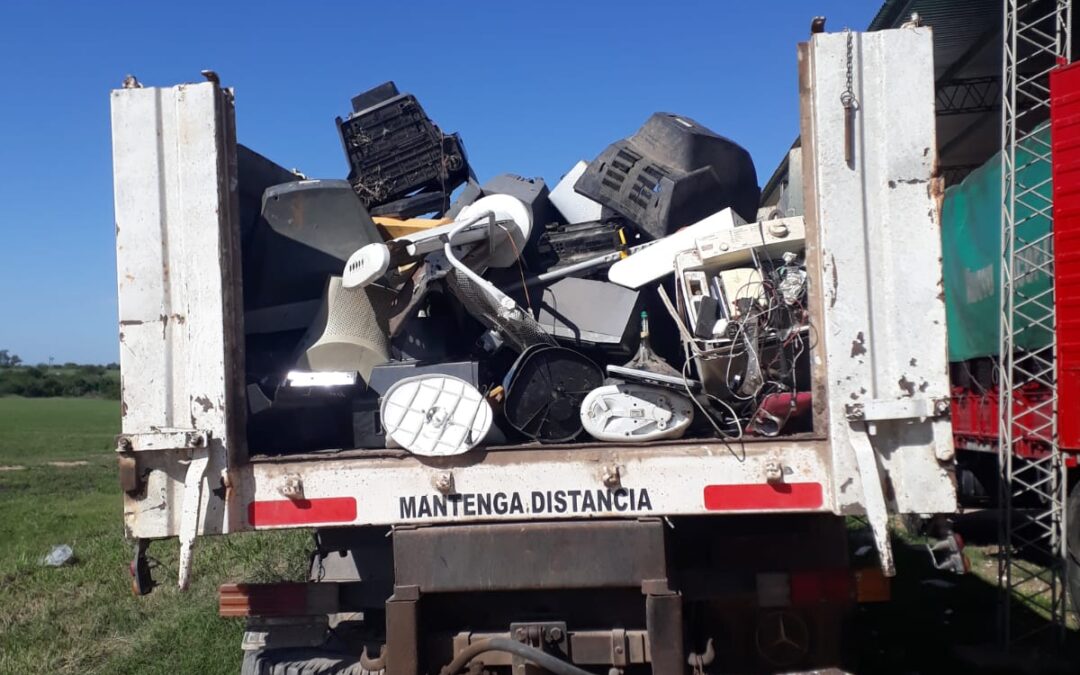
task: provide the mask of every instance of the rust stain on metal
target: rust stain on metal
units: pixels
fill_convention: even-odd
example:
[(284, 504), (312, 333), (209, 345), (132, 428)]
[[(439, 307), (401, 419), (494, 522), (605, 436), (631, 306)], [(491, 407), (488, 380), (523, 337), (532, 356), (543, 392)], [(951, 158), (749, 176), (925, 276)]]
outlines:
[(898, 382), (900, 388), (905, 394), (905, 396), (910, 397), (914, 396), (916, 387), (915, 383), (907, 379), (906, 376), (902, 376)]
[(214, 409), (214, 405), (208, 397), (204, 396), (199, 396), (194, 399), (194, 403), (200, 405), (204, 413)]
[(909, 364), (912, 367), (917, 367), (917, 359), (913, 357), (913, 358), (910, 359)]
[(227, 470), (222, 477), (222, 484), (225, 489), (225, 495), (224, 500), (227, 502), (233, 499), (236, 493), (232, 480), (231, 472), (230, 474)]
[(830, 308), (834, 307), (837, 301), (838, 281), (838, 274), (835, 261), (835, 256), (830, 253), (830, 261), (832, 284), (830, 303)]
[(930, 181), (928, 188), (928, 195), (934, 204), (934, 208), (932, 217), (936, 217), (936, 221), (940, 226), (943, 206), (943, 202), (945, 194), (945, 182), (943, 177), (937, 176)]
[(918, 388), (921, 393), (925, 393), (928, 389), (929, 387), (929, 383), (928, 381), (924, 381)]
[(912, 185), (927, 183), (929, 179), (919, 178), (913, 178), (911, 179), (907, 179), (889, 180), (888, 185), (890, 189), (895, 189), (899, 184)]
[(850, 356), (853, 358), (866, 354), (867, 350), (865, 346), (865, 339), (864, 334), (861, 330), (852, 342)]
[(186, 316), (176, 313), (172, 314), (163, 314), (159, 315), (159, 321), (161, 321), (163, 325), (167, 325), (170, 320), (175, 321), (182, 324), (186, 321)]

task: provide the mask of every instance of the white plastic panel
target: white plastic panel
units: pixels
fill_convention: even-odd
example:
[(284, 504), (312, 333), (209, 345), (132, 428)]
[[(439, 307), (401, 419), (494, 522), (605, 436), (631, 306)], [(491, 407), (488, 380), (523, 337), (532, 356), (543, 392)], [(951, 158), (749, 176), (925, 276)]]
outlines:
[(414, 454), (425, 456), (446, 456), (462, 454), (470, 450), (485, 438), (492, 424), (492, 410), (483, 395), (466, 381), (450, 376), (423, 375), (404, 379), (394, 384), (381, 400), (381, 417), (387, 436)]
[(584, 429), (593, 437), (599, 440), (614, 442), (644, 442), (681, 437), (694, 419), (693, 405), (689, 399), (669, 389), (631, 383), (607, 385), (593, 390), (583, 399), (580, 409), (580, 415)]
[(597, 202), (574, 191), (574, 185), (584, 173), (588, 166), (587, 162), (580, 160), (571, 169), (550, 192), (549, 198), (551, 202), (563, 217), (567, 223), (573, 224), (596, 221), (600, 219), (602, 214), (602, 206)]

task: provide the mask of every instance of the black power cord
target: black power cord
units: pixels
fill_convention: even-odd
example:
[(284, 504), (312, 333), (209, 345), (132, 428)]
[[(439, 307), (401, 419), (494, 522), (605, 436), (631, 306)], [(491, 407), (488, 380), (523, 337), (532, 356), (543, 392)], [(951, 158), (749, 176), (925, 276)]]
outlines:
[(440, 671), (440, 675), (456, 675), (474, 658), (480, 654), (493, 651), (510, 653), (525, 659), (543, 668), (556, 675), (595, 675), (587, 671), (562, 660), (540, 649), (506, 638), (491, 638), (477, 641), (463, 650), (446, 666)]

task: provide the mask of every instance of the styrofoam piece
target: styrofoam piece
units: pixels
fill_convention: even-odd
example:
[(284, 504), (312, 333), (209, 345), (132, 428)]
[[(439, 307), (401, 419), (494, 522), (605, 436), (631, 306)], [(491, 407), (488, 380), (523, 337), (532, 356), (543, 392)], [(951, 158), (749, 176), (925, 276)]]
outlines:
[(614, 264), (609, 270), (608, 277), (611, 282), (633, 289), (637, 289), (674, 271), (675, 257), (682, 251), (695, 248), (697, 239), (746, 224), (732, 209), (726, 208), (698, 222), (659, 240), (654, 244)]
[(391, 258), (389, 248), (383, 243), (371, 243), (360, 248), (350, 256), (345, 266), (342, 279), (342, 285), (346, 288), (354, 288), (367, 286), (385, 274), (389, 267)]
[(681, 437), (693, 420), (693, 405), (689, 399), (668, 389), (630, 383), (599, 387), (590, 392), (582, 402), (580, 413), (584, 429), (597, 440), (619, 442), (642, 442)]
[(567, 224), (573, 224), (597, 221), (601, 219), (602, 204), (574, 191), (574, 185), (587, 169), (588, 163), (580, 160), (562, 179), (549, 194), (549, 199), (561, 215)]
[(463, 380), (451, 376), (429, 375), (403, 379), (390, 388), (382, 399), (381, 416), (387, 437), (414, 454), (425, 456), (450, 456), (465, 453), (482, 441), (490, 429), (493, 415), (489, 404), (478, 390)]

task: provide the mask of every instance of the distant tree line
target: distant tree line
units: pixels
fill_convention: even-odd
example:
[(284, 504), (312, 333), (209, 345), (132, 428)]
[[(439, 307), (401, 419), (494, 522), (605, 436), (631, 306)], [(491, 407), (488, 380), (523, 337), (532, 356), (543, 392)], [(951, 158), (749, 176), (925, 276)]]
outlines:
[(114, 363), (106, 365), (83, 365), (69, 362), (62, 365), (40, 364), (34, 366), (24, 365), (21, 358), (7, 350), (0, 350), (0, 396), (11, 395), (35, 398), (42, 397), (90, 397), (120, 399), (119, 365)]

